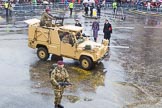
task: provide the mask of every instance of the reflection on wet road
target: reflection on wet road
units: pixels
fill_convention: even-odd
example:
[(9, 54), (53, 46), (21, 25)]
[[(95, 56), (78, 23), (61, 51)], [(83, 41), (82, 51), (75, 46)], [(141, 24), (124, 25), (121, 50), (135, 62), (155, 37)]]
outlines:
[[(67, 108), (130, 108), (162, 108), (162, 103), (161, 98), (162, 94), (161, 77), (162, 54), (161, 41), (162, 41), (161, 34), (162, 21), (157, 17), (150, 17), (132, 16), (125, 21), (109, 20), (114, 28), (111, 41), (110, 54), (93, 70), (89, 71), (81, 70), (76, 61), (70, 59), (64, 58), (66, 68), (68, 69), (70, 76), (71, 82), (75, 85), (71, 88), (66, 89), (62, 104)], [(0, 25), (0, 51), (1, 49), (0, 58), (0, 67), (1, 71), (0, 80), (0, 95), (1, 99), (0, 104), (0, 108), (53, 108), (53, 93), (49, 77), (49, 71), (52, 67), (53, 62), (49, 60), (45, 62), (39, 61), (36, 55), (36, 51), (27, 47), (27, 35), (26, 26), (22, 29), (16, 30), (17, 28), (13, 26), (7, 28)], [(79, 17), (84, 28), (85, 26), (84, 32), (89, 35), (92, 35), (91, 28), (92, 20), (83, 18), (79, 15), (74, 17)], [(104, 15), (104, 17), (100, 19), (99, 43), (103, 38), (102, 30), (105, 17)], [(75, 24), (74, 18), (65, 19), (65, 23)], [(16, 23), (17, 26), (23, 26), (23, 24)], [(2, 25), (6, 21), (2, 21)], [(13, 25), (12, 21), (10, 25)]]

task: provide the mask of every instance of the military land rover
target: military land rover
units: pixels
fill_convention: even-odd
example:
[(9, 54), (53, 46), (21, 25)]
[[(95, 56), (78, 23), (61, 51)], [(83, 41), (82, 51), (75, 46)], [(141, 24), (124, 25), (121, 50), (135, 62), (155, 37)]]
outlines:
[(61, 57), (65, 57), (77, 60), (79, 61), (82, 68), (88, 70), (93, 68), (95, 64), (99, 62), (107, 55), (108, 51), (108, 40), (103, 40), (101, 44), (97, 43), (92, 41), (87, 37), (82, 36), (81, 32), (83, 29), (83, 27), (79, 27), (71, 25), (65, 25), (57, 26), (59, 25), (54, 25), (51, 27), (41, 27), (39, 24), (40, 20), (36, 19), (32, 19), (24, 21), (29, 24), (28, 33), (28, 45), (30, 48), (37, 49), (37, 55), (39, 59), (44, 61), (48, 59), (50, 54), (52, 54), (52, 58), (61, 59), (63, 58)]

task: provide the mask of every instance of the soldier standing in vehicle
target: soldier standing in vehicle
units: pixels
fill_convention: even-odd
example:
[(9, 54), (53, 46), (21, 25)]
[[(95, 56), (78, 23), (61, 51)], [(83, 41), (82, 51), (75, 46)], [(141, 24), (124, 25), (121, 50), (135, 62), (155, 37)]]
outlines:
[(52, 25), (52, 21), (53, 17), (54, 16), (50, 15), (49, 11), (50, 13), (50, 9), (48, 7), (47, 9), (46, 7), (45, 12), (44, 11), (41, 17), (40, 24), (40, 26), (44, 26), (51, 27)]
[[(74, 20), (76, 21), (75, 26), (82, 27), (81, 22), (80, 24), (79, 19)], [(80, 36), (80, 33), (77, 33), (77, 40)], [(81, 32), (82, 34), (82, 31)]]
[(62, 61), (58, 61), (57, 63), (57, 67), (52, 71), (51, 76), (51, 82), (53, 86), (54, 90), (55, 99), (54, 104), (55, 104), (55, 108), (64, 108), (61, 104), (61, 102), (62, 96), (64, 92), (65, 86), (63, 86), (59, 85), (59, 82), (68, 82), (69, 84), (69, 75), (67, 71), (64, 67), (64, 62)]
[(76, 21), (75, 26), (77, 26), (82, 27), (81, 22), (80, 24), (79, 19), (74, 20)]

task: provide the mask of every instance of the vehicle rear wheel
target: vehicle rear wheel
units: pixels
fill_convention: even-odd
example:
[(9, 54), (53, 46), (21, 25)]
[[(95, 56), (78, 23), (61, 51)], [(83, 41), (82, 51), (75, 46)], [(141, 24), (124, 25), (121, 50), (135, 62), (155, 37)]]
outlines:
[(92, 62), (91, 58), (84, 56), (82, 58), (81, 56), (80, 63), (82, 68), (86, 70), (89, 70), (93, 68), (93, 60)]
[(57, 56), (59, 55), (52, 54), (51, 59), (51, 61), (56, 61), (56, 62), (60, 60), (61, 60), (62, 62), (63, 58), (62, 56)]
[(49, 58), (49, 54), (47, 49), (43, 47), (39, 47), (41, 48), (38, 48), (37, 53), (38, 58), (41, 60), (45, 61)]

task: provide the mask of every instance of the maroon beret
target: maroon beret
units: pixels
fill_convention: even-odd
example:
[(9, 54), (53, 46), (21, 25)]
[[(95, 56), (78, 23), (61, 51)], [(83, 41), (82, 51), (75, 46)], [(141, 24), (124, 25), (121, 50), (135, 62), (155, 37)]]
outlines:
[(46, 12), (51, 10), (48, 8), (45, 9)]
[(57, 64), (59, 65), (63, 65), (65, 63), (62, 61), (58, 61)]

